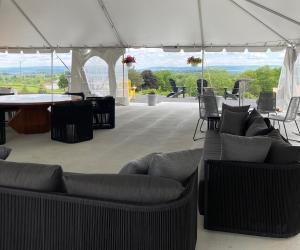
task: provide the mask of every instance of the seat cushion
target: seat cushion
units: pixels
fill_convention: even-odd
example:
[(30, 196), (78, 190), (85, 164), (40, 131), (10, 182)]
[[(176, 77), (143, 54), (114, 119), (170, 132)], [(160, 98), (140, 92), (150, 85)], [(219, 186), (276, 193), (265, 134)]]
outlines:
[(149, 168), (148, 175), (155, 176), (170, 178), (178, 181), (183, 182), (195, 172), (200, 162), (202, 155), (202, 149), (194, 149), (192, 150), (187, 150), (175, 152), (167, 153), (161, 153), (153, 155), (153, 157)]
[(117, 201), (121, 201), (137, 203), (157, 204), (158, 203), (171, 201), (179, 198), (184, 190), (184, 188), (181, 183), (171, 179), (144, 175), (129, 175), (107, 174), (85, 174), (65, 173), (63, 178), (64, 180), (64, 185), (67, 193), (71, 195)]
[(272, 142), (271, 147), (265, 162), (269, 163), (278, 164), (284, 164), (295, 163), (300, 162), (300, 147), (298, 146), (293, 146), (289, 143), (284, 140), (281, 135), (279, 131), (280, 130), (274, 130), (268, 134), (267, 137), (271, 138)]
[(52, 192), (61, 191), (62, 177), (62, 169), (60, 166), (56, 165), (37, 164), (31, 163), (22, 163), (6, 161), (0, 160), (0, 186), (2, 186), (40, 191), (47, 192)]
[(220, 128), (220, 132), (222, 133), (226, 133), (236, 135), (244, 135), (245, 131), (245, 125), (246, 119), (248, 116), (248, 112), (233, 112), (226, 109), (224, 109), (222, 115), (222, 120)]
[(252, 162), (263, 163), (267, 157), (271, 144), (271, 139), (269, 138), (260, 136), (252, 137), (239, 136), (227, 134), (221, 134), (221, 160), (229, 161)]

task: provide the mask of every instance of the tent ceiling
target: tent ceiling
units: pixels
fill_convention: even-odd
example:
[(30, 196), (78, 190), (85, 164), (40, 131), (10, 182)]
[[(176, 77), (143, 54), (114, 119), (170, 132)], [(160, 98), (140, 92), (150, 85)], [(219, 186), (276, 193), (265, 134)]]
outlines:
[[(0, 0), (0, 48), (61, 47), (169, 47), (177, 46), (184, 47), (192, 47), (205, 46), (213, 48), (235, 47), (239, 50), (243, 47), (261, 50), (261, 47), (286, 46), (288, 41), (299, 44), (300, 38), (300, 26), (265, 10), (245, 0), (163, 0), (84, 0)], [(300, 0), (254, 0), (254, 1), (299, 22)], [(48, 41), (43, 39), (15, 5), (13, 1), (17, 3), (24, 13)], [(260, 22), (241, 9), (243, 8), (253, 15), (262, 22)], [(202, 11), (202, 16), (199, 15), (199, 4)], [(201, 19), (204, 27), (201, 31)], [(234, 2), (241, 6), (237, 6)]]

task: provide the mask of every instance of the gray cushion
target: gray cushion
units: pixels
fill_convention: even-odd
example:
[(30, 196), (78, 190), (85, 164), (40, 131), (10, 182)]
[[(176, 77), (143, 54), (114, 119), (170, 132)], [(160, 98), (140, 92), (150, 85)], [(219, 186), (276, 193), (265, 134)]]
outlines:
[(67, 193), (72, 195), (109, 200), (133, 202), (136, 203), (148, 203), (150, 204), (170, 201), (179, 198), (185, 188), (177, 181), (165, 178), (148, 176), (146, 175), (129, 175), (107, 174), (64, 174), (64, 183)]
[(5, 161), (1, 160), (0, 163), (0, 186), (12, 187), (17, 188), (27, 189), (39, 191), (50, 192), (60, 191), (61, 186), (62, 182), (62, 169), (60, 166), (56, 165), (37, 164), (31, 163), (21, 163)]
[(245, 123), (246, 119), (248, 116), (248, 112), (233, 112), (225, 109), (223, 112), (222, 123), (221, 122), (220, 132), (223, 133), (227, 133), (235, 135), (244, 135), (245, 129)]
[(231, 161), (252, 162), (256, 162), (260, 163), (264, 162), (268, 154), (271, 144), (271, 139), (269, 138), (257, 136), (255, 137), (251, 137), (239, 136), (227, 134), (221, 134), (221, 160)]
[(153, 155), (158, 154), (156, 153), (151, 153), (139, 159), (138, 159), (131, 161), (122, 167), (120, 171), (119, 170), (119, 174), (147, 174), (150, 165), (153, 157)]
[(262, 135), (269, 132), (269, 129), (263, 117), (258, 117), (254, 119), (246, 131), (246, 136), (251, 136)]
[(4, 146), (0, 146), (0, 158), (1, 160), (5, 160), (10, 154), (11, 153), (11, 149)]
[(253, 122), (258, 118), (263, 118), (259, 112), (254, 108), (249, 115), (246, 120), (245, 127), (246, 130), (250, 127)]
[(278, 164), (284, 164), (295, 163), (300, 162), (300, 147), (298, 146), (293, 146), (285, 141), (284, 140), (281, 135), (279, 131), (280, 130), (274, 130), (266, 136), (272, 139), (272, 142), (270, 150), (265, 162), (269, 163)]
[(202, 154), (202, 149), (192, 149), (194, 150), (189, 150), (167, 153), (161, 153), (153, 155), (152, 161), (149, 169), (148, 174), (154, 176), (159, 176), (174, 179), (182, 182), (184, 181), (195, 172), (200, 162)]

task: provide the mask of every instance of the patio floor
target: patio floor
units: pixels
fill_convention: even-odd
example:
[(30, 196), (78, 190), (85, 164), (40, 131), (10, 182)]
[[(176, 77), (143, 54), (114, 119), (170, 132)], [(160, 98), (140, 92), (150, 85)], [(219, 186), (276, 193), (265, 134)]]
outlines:
[[(50, 133), (34, 135), (20, 135), (8, 128), (7, 131), (7, 146), (12, 148), (13, 150), (8, 160), (13, 161), (61, 164), (65, 171), (92, 173), (117, 173), (124, 164), (131, 160), (152, 152), (165, 152), (199, 147), (203, 147), (203, 140), (195, 142), (192, 139), (195, 126), (198, 116), (198, 105), (196, 102), (190, 103), (183, 102), (177, 103), (162, 102), (154, 107), (149, 107), (142, 103), (136, 103), (126, 107), (118, 106), (116, 109), (116, 128), (112, 130), (96, 130), (94, 134), (94, 139), (90, 141), (77, 144), (68, 144), (52, 141), (50, 138)], [(219, 250), (223, 249), (244, 250), (257, 249), (296, 250), (300, 249), (300, 235), (287, 239), (275, 239), (209, 231), (203, 229), (203, 217), (198, 215), (198, 241), (197, 250)]]

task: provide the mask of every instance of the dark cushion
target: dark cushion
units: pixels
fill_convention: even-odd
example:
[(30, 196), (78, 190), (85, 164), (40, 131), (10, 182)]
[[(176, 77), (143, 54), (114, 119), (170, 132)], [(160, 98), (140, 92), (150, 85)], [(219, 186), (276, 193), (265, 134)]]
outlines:
[(4, 146), (0, 146), (0, 158), (1, 160), (5, 160), (10, 154), (11, 153), (11, 149)]
[(270, 131), (263, 117), (256, 117), (251, 123), (251, 124), (246, 131), (245, 135), (248, 136), (252, 136), (268, 134)]
[(151, 153), (139, 159), (138, 159), (131, 161), (122, 167), (120, 171), (119, 170), (119, 174), (147, 174), (153, 157), (153, 156), (158, 153)]
[(278, 164), (284, 164), (295, 163), (300, 162), (300, 147), (298, 146), (293, 146), (284, 140), (281, 135), (279, 131), (280, 130), (274, 130), (267, 135), (267, 136), (272, 139), (272, 142), (270, 150), (265, 162), (269, 163)]
[(51, 192), (60, 191), (62, 182), (62, 169), (60, 166), (56, 165), (37, 164), (31, 163), (21, 163), (5, 161), (0, 161), (0, 186), (12, 187), (17, 188), (33, 190), (47, 192)]
[(151, 204), (171, 201), (179, 198), (185, 188), (177, 181), (165, 178), (148, 176), (146, 175), (129, 175), (107, 174), (73, 174), (69, 173), (64, 175), (64, 185), (67, 193), (72, 195), (84, 197), (104, 199), (106, 200), (123, 201), (138, 203), (147, 203)]
[(250, 113), (246, 120), (245, 125), (245, 129), (247, 130), (252, 124), (255, 120), (259, 118), (263, 118), (259, 112), (255, 109), (253, 109)]
[(192, 149), (194, 150), (189, 150), (167, 153), (161, 153), (153, 155), (152, 161), (149, 168), (148, 174), (153, 176), (157, 176), (169, 178), (177, 180), (183, 182), (195, 172), (200, 162), (202, 155), (202, 149)]
[(250, 105), (244, 106), (231, 106), (223, 103), (222, 108), (222, 114), (224, 110), (228, 110), (232, 112), (248, 112), (248, 111), (250, 107)]
[(253, 162), (261, 163), (264, 162), (268, 154), (271, 144), (271, 139), (266, 137), (251, 137), (239, 136), (227, 134), (221, 134), (221, 160), (230, 161)]
[(245, 122), (248, 115), (248, 112), (233, 112), (225, 109), (223, 112), (222, 123), (221, 122), (220, 132), (223, 133), (227, 133), (235, 135), (244, 135), (245, 131)]

